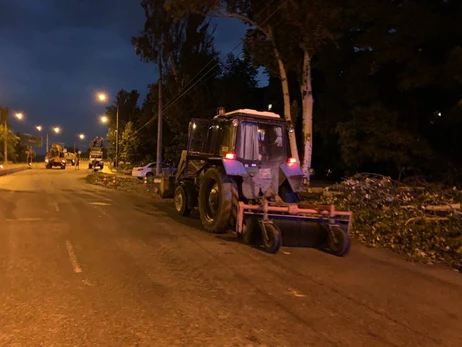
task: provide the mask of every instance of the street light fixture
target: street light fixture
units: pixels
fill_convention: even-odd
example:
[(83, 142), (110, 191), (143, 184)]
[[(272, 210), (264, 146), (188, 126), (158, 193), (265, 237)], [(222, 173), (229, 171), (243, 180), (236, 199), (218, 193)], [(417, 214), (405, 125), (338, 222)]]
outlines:
[(107, 98), (106, 94), (102, 93), (99, 93), (98, 95), (98, 99), (103, 102), (107, 100)]
[(108, 121), (108, 117), (106, 116), (101, 116), (101, 118), (100, 118), (102, 123), (107, 123)]
[(85, 135), (84, 134), (80, 134), (79, 137), (82, 141), (83, 140), (85, 139)]
[(21, 113), (17, 113), (15, 114), (16, 118), (18, 118), (20, 120), (24, 119), (23, 118), (23, 114)]
[[(46, 151), (48, 154), (49, 146), (48, 144), (49, 140), (48, 131), (46, 134)], [(51, 129), (57, 134), (59, 134), (61, 131), (60, 127), (56, 126)], [(43, 129), (43, 128), (40, 124), (39, 126), (36, 126), (36, 128), (40, 133)]]

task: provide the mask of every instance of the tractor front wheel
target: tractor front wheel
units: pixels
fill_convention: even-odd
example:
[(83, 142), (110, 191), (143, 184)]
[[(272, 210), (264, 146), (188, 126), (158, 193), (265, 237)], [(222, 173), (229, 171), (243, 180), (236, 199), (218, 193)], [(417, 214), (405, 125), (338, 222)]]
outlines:
[(201, 183), (199, 190), (199, 200), (198, 198), (200, 216), (203, 227), (208, 231), (214, 233), (221, 233), (226, 232), (233, 223), (235, 221), (239, 202), (238, 190), (236, 184), (224, 171), (222, 167), (213, 167), (206, 171)]
[(176, 188), (174, 194), (174, 200), (175, 208), (177, 212), (180, 216), (188, 216), (191, 210), (188, 207), (188, 196), (186, 190), (184, 186), (180, 184)]

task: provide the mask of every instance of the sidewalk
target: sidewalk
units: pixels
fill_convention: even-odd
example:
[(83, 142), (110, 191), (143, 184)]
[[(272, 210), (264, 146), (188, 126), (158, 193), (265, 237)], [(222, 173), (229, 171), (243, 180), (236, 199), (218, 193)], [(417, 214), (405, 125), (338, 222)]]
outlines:
[(16, 164), (11, 164), (3, 165), (5, 164), (0, 164), (0, 176), (6, 175), (24, 170), (29, 169), (27, 163), (20, 163)]

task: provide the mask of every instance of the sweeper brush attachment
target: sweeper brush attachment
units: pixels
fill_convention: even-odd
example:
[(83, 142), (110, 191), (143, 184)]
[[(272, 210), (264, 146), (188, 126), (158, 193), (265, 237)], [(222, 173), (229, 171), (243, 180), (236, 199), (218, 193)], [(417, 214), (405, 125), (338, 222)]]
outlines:
[(315, 235), (315, 239), (312, 245), (319, 245), (337, 256), (343, 256), (347, 254), (350, 246), (349, 232), (352, 224), (352, 212), (336, 211), (334, 205), (314, 205), (299, 203), (273, 203), (263, 198), (260, 204), (247, 204), (239, 202), (236, 224), (236, 233), (244, 242), (252, 244), (260, 240), (266, 252), (276, 253), (282, 244), (282, 234), (297, 235), (297, 238), (306, 238)]

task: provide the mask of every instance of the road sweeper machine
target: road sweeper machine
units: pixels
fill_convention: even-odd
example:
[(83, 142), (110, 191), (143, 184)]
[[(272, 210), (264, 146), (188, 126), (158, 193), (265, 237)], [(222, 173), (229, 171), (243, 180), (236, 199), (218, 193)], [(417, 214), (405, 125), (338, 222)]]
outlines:
[(296, 160), (290, 156), (288, 133), (293, 131), (280, 116), (274, 113), (243, 109), (226, 113), (221, 107), (218, 113), (213, 119), (192, 119), (189, 125), (188, 142), (187, 149), (183, 151), (175, 177), (161, 178), (160, 192), (163, 197), (173, 197), (176, 211), (181, 215), (188, 215), (192, 209), (198, 208), (203, 227), (209, 232), (218, 233), (234, 230), (240, 239), (250, 244), (256, 234), (266, 252), (276, 253), (282, 244), (281, 230), (296, 228), (307, 234), (314, 225), (324, 230), (326, 248), (335, 255), (342, 256), (349, 252), (349, 232), (352, 221), (352, 213), (336, 211), (334, 206), (305, 204), (299, 201), (298, 194), (307, 190), (308, 181)]

